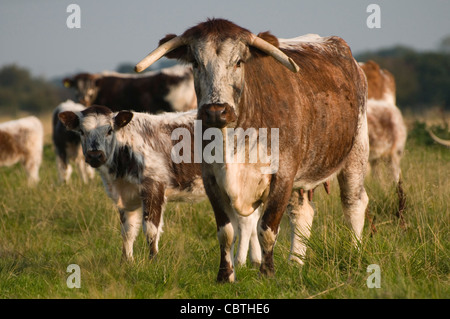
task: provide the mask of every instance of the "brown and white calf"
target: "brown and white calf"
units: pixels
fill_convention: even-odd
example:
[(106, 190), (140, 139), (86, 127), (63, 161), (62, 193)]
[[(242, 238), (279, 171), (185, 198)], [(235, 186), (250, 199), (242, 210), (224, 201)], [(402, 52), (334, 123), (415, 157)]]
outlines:
[[(262, 203), (263, 213), (258, 225), (258, 234), (262, 250), (261, 273), (269, 275), (274, 274), (273, 251), (282, 215), (287, 207), (292, 227), (291, 259), (302, 263), (306, 247), (300, 236), (296, 236), (297, 230), (308, 238), (314, 212), (308, 201), (306, 192), (301, 196), (300, 189), (309, 190), (337, 175), (339, 183), (344, 214), (352, 229), (357, 240), (361, 239), (368, 197), (364, 188), (364, 178), (369, 152), (366, 113), (367, 83), (364, 73), (354, 59), (346, 42), (338, 37), (322, 37), (311, 35), (288, 40), (279, 40), (268, 32), (255, 35), (231, 22), (221, 19), (212, 19), (191, 28), (179, 36), (169, 35), (160, 41), (160, 46), (137, 64), (136, 71), (142, 71), (163, 55), (193, 64), (194, 82), (198, 103), (198, 118), (203, 121), (204, 129), (217, 128), (225, 137), (230, 129), (255, 129), (260, 139), (263, 132), (270, 132), (265, 140), (268, 144), (258, 142), (251, 147), (276, 157), (278, 161), (268, 163), (260, 160), (256, 163), (230, 163), (225, 157), (219, 162), (202, 162), (202, 176), (206, 192), (214, 209), (221, 252), (221, 258), (217, 281), (233, 281), (235, 277), (231, 252), (237, 229), (237, 216), (250, 216)], [(250, 156), (250, 146), (243, 151)], [(279, 138), (271, 138), (277, 132)]]
[(396, 90), (395, 77), (387, 70), (383, 69), (375, 62), (370, 60), (365, 63), (359, 63), (366, 75), (368, 84), (367, 117), (370, 149), (369, 158), (370, 167), (373, 175), (378, 169), (380, 160), (386, 160), (389, 164), (392, 176), (397, 186), (399, 204), (397, 215), (400, 219), (402, 225), (404, 226), (403, 213), (406, 203), (406, 198), (403, 190), (401, 176), (401, 159), (403, 155), (407, 137), (407, 129), (400, 110), (396, 105)]
[(189, 67), (177, 65), (176, 66), (146, 73), (142, 75), (122, 74), (113, 72), (92, 74), (88, 73), (80, 73), (71, 78), (66, 78), (62, 81), (67, 88), (75, 88), (78, 102), (86, 106), (90, 106), (95, 104), (107, 106), (114, 111), (132, 109), (137, 112), (144, 112), (153, 113), (173, 111), (185, 111), (196, 108), (196, 98), (193, 83), (192, 69)]
[[(192, 137), (194, 130), (194, 122), (196, 118), (196, 111), (180, 113), (166, 113), (158, 115), (127, 111), (113, 112), (104, 106), (93, 106), (81, 111), (68, 111), (59, 113), (60, 120), (70, 130), (78, 132), (81, 136), (81, 144), (87, 163), (98, 170), (103, 181), (106, 192), (118, 207), (122, 229), (123, 243), (123, 258), (133, 259), (133, 245), (141, 223), (150, 249), (150, 256), (154, 256), (158, 251), (158, 242), (163, 228), (163, 212), (166, 201), (188, 201), (206, 199), (201, 176), (201, 163), (172, 161), (172, 149), (178, 142), (176, 138), (172, 139), (172, 132), (176, 129), (184, 128)], [(251, 218), (242, 218), (240, 224), (242, 234), (236, 259), (237, 263), (245, 263), (249, 242), (251, 247), (259, 246), (256, 230), (256, 225), (259, 215)], [(260, 250), (251, 249), (251, 261), (259, 264), (261, 257)], [(191, 138), (192, 148), (192, 159), (194, 152), (194, 138)]]
[(58, 173), (60, 181), (65, 183), (69, 182), (72, 172), (71, 162), (74, 162), (84, 183), (86, 183), (94, 177), (94, 171), (92, 167), (86, 164), (82, 151), (79, 133), (68, 130), (66, 128), (61, 122), (58, 117), (59, 113), (67, 111), (73, 111), (71, 112), (81, 111), (85, 109), (84, 105), (67, 100), (56, 107), (53, 112), (52, 125), (52, 138), (55, 150)]
[(43, 146), (43, 137), (44, 133), (41, 121), (36, 116), (30, 116), (21, 119), (0, 123), (0, 166), (9, 166), (20, 162), (24, 167), (27, 173), (29, 185), (35, 185), (39, 180), (39, 171), (42, 160)]

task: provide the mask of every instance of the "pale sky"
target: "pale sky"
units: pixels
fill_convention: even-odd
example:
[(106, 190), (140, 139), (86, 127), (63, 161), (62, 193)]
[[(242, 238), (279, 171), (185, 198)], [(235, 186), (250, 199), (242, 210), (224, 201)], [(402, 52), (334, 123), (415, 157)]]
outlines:
[[(188, 28), (209, 18), (225, 18), (255, 33), (268, 30), (280, 38), (288, 38), (310, 33), (316, 33), (322, 36), (338, 35), (348, 42), (354, 54), (369, 50), (391, 47), (400, 44), (419, 50), (435, 50), (446, 35), (450, 35), (450, 0), (280, 0), (275, 1), (259, 0), (165, 0), (161, 1), (149, 0), (68, 0), (0, 0), (0, 67), (13, 63), (31, 70), (33, 75), (49, 78), (80, 72), (98, 72), (115, 69), (121, 63), (136, 63), (157, 46), (159, 39), (170, 33), (180, 34)], [(81, 9), (81, 29), (69, 29), (65, 23), (69, 15), (66, 10), (70, 3), (78, 4)], [(381, 29), (368, 29), (366, 22), (369, 15), (366, 11), (368, 4), (379, 4), (381, 11)]]

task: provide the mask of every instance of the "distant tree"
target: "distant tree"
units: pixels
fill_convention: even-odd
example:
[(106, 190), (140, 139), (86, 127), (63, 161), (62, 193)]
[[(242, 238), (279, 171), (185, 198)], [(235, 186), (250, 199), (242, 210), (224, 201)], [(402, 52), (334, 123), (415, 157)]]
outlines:
[(450, 53), (450, 35), (448, 35), (442, 39), (440, 44), (439, 46), (439, 50), (442, 52), (446, 53)]
[(366, 52), (356, 56), (357, 60), (363, 62), (369, 60), (373, 60), (378, 63), (381, 67), (387, 69), (395, 76), (397, 89), (397, 104), (402, 108), (406, 107), (416, 109), (418, 109), (429, 106), (441, 106), (447, 109), (450, 109), (450, 54), (443, 52), (418, 52), (412, 49), (405, 47), (398, 46), (391, 48), (385, 49), (373, 52)]
[(53, 109), (59, 103), (60, 99), (57, 88), (42, 78), (32, 78), (29, 71), (16, 65), (8, 65), (0, 68), (0, 113), (15, 114), (20, 110), (38, 114)]
[(134, 68), (135, 65), (130, 63), (122, 63), (116, 68), (116, 72), (121, 73), (135, 73)]

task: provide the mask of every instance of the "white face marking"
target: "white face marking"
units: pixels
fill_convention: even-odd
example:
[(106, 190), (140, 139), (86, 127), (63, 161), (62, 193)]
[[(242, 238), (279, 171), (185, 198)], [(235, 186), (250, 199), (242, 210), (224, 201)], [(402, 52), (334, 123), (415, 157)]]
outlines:
[(112, 120), (111, 116), (104, 115), (98, 114), (90, 114), (85, 117), (80, 117), (80, 132), (81, 142), (84, 155), (85, 154), (90, 151), (103, 151), (108, 159), (113, 152), (115, 144), (113, 137), (114, 133)]
[(243, 86), (244, 80), (243, 61), (245, 61), (249, 54), (248, 47), (242, 42), (229, 39), (217, 45), (208, 41), (197, 43), (193, 49), (195, 61), (193, 64), (195, 86), (199, 105), (210, 104), (222, 104), (226, 103), (233, 107), (237, 112), (236, 107), (238, 105)]

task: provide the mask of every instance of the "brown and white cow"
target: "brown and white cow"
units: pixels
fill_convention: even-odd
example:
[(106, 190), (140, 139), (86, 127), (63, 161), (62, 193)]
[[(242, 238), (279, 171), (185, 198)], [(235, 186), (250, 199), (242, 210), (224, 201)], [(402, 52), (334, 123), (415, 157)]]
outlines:
[(391, 167), (393, 177), (396, 183), (399, 183), (401, 171), (400, 161), (403, 154), (407, 136), (407, 130), (400, 110), (396, 105), (396, 91), (395, 80), (392, 74), (387, 70), (380, 68), (378, 64), (373, 61), (369, 61), (360, 64), (366, 75), (368, 83), (367, 115), (370, 147), (369, 161), (373, 169), (378, 163), (383, 158), (387, 159)]
[(34, 185), (38, 183), (39, 179), (39, 171), (42, 160), (43, 146), (43, 137), (44, 133), (41, 121), (36, 116), (30, 116), (21, 119), (0, 123), (0, 166), (10, 166), (19, 162), (23, 165), (27, 173), (29, 185)]
[[(279, 40), (268, 32), (256, 36), (246, 29), (224, 19), (212, 19), (186, 30), (181, 36), (168, 35), (160, 41), (160, 46), (137, 64), (136, 71), (141, 71), (164, 55), (169, 58), (175, 58), (193, 65), (195, 86), (198, 103), (198, 118), (203, 120), (204, 128), (219, 128), (225, 137), (229, 129), (265, 129), (271, 132), (265, 141), (271, 141), (269, 146), (259, 142), (256, 148), (278, 157), (278, 168), (275, 172), (267, 170), (269, 164), (262, 161), (255, 163), (229, 163), (224, 158), (222, 162), (202, 163), (202, 176), (206, 192), (214, 209), (221, 254), (217, 281), (233, 281), (235, 277), (231, 256), (237, 229), (237, 216), (249, 216), (261, 205), (264, 210), (258, 225), (258, 234), (262, 251), (261, 273), (268, 275), (274, 274), (273, 251), (281, 218), (287, 206), (292, 228), (291, 259), (303, 263), (306, 246), (300, 237), (295, 235), (298, 231), (308, 238), (314, 212), (308, 201), (306, 192), (300, 195), (300, 189), (309, 190), (337, 175), (339, 183), (344, 214), (352, 229), (356, 240), (361, 239), (368, 197), (364, 188), (364, 177), (369, 151), (366, 114), (367, 84), (364, 73), (354, 59), (346, 42), (338, 37), (322, 37), (311, 35), (288, 40)], [(275, 131), (279, 134), (277, 139), (271, 140)], [(278, 147), (278, 155), (273, 148), (275, 143)]]
[(146, 73), (142, 75), (122, 74), (113, 72), (92, 74), (88, 73), (80, 73), (71, 78), (66, 78), (62, 81), (67, 88), (75, 88), (78, 102), (88, 107), (94, 104), (108, 106), (111, 110), (116, 111), (132, 109), (137, 112), (144, 112), (153, 113), (173, 111), (185, 111), (196, 108), (196, 98), (193, 83), (192, 68), (183, 66), (177, 65), (176, 66)]
[(394, 76), (387, 70), (383, 69), (375, 62), (370, 60), (365, 63), (359, 63), (366, 75), (368, 84), (367, 117), (370, 149), (369, 158), (369, 162), (372, 170), (372, 174), (376, 172), (378, 166), (381, 160), (386, 160), (390, 167), (393, 178), (397, 186), (397, 190), (399, 199), (399, 208), (397, 214), (403, 226), (404, 222), (402, 213), (405, 208), (406, 198), (402, 187), (400, 162), (403, 155), (407, 137), (407, 130), (400, 110), (396, 105), (396, 88)]
[[(193, 201), (206, 199), (201, 176), (201, 164), (193, 162), (172, 161), (172, 149), (179, 141), (171, 136), (174, 129), (184, 129), (189, 136), (193, 134), (196, 111), (166, 113), (158, 115), (126, 111), (114, 112), (103, 106), (93, 106), (84, 110), (59, 112), (59, 118), (69, 130), (77, 132), (81, 135), (81, 144), (87, 163), (98, 170), (103, 181), (106, 192), (118, 207), (122, 229), (123, 243), (123, 258), (133, 260), (133, 244), (142, 222), (145, 235), (150, 248), (150, 256), (154, 256), (158, 251), (158, 243), (163, 225), (163, 212), (166, 201)], [(255, 213), (255, 217), (241, 218), (239, 225), (241, 233), (236, 261), (240, 264), (245, 262), (250, 243), (250, 258), (253, 263), (260, 263), (261, 255), (254, 247), (259, 245), (256, 233), (256, 226), (259, 215)], [(190, 156), (194, 154), (194, 139), (191, 138), (192, 147)]]
[(56, 106), (53, 112), (52, 125), (52, 138), (56, 155), (56, 160), (59, 178), (61, 182), (69, 183), (72, 172), (71, 162), (74, 162), (84, 183), (86, 183), (95, 176), (93, 168), (86, 164), (82, 151), (79, 133), (67, 130), (65, 126), (60, 121), (58, 117), (59, 113), (66, 111), (81, 111), (85, 109), (84, 105), (68, 100)]

